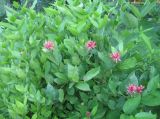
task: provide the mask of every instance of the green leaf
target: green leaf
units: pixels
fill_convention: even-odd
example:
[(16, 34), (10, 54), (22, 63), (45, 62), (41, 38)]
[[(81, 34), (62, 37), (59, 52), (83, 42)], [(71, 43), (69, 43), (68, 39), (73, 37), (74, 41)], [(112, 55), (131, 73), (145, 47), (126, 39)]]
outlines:
[(0, 22), (0, 26), (8, 28), (12, 30), (15, 30), (18, 29), (14, 26), (8, 23), (2, 22)]
[(147, 15), (156, 5), (156, 2), (152, 2), (152, 3), (145, 4), (142, 9), (141, 13), (141, 17), (142, 15), (143, 17)]
[(57, 78), (54, 79), (54, 83), (55, 82), (60, 85), (60, 84), (64, 84), (68, 82), (68, 81), (65, 74), (64, 73), (56, 72), (55, 75)]
[(77, 26), (78, 33), (81, 33), (86, 25), (86, 21), (80, 21)]
[(128, 6), (132, 9), (131, 10), (134, 14), (135, 15), (139, 18), (141, 18), (141, 14), (139, 10), (135, 5), (131, 4)]
[(135, 119), (133, 116), (129, 116), (124, 114), (121, 114), (120, 117), (120, 119)]
[(94, 25), (97, 29), (99, 25), (98, 24), (91, 16), (89, 19), (90, 21), (93, 25), (93, 27)]
[(64, 98), (64, 93), (63, 89), (60, 89), (58, 90), (59, 94), (59, 101), (62, 102), (63, 102)]
[(119, 65), (119, 68), (123, 70), (125, 70), (130, 69), (135, 67), (137, 62), (135, 58), (134, 57), (130, 57), (132, 58), (127, 59)]
[(120, 114), (119, 110), (110, 110), (112, 111), (108, 111), (108, 112), (105, 119), (119, 119), (120, 115)]
[(111, 78), (108, 83), (108, 86), (111, 91), (115, 96), (117, 92), (116, 90), (117, 86), (117, 82), (113, 81)]
[(122, 14), (122, 20), (125, 25), (130, 28), (134, 28), (138, 27), (138, 19), (133, 15), (127, 12), (126, 13), (125, 12), (123, 16)]
[(141, 36), (144, 42), (151, 52), (152, 52), (152, 48), (150, 38), (146, 36), (146, 35), (142, 33)]
[(157, 116), (156, 115), (151, 113), (152, 112), (141, 112), (139, 113), (138, 113), (135, 115), (136, 119), (157, 119)]
[(74, 46), (76, 45), (74, 39), (64, 39), (64, 44), (65, 46), (68, 50), (70, 54), (73, 54), (74, 50)]
[(141, 97), (142, 96), (138, 95), (135, 97), (131, 98), (126, 101), (123, 107), (123, 111), (127, 114), (131, 114), (132, 112), (136, 110), (136, 109), (140, 103), (141, 99)]
[(142, 99), (141, 103), (148, 106), (159, 106), (160, 104), (160, 91), (154, 91), (146, 95), (144, 95), (143, 94)]
[(17, 113), (23, 115), (27, 113), (27, 106), (19, 101), (17, 99), (16, 101), (16, 109)]
[(64, 7), (56, 6), (58, 10), (64, 14), (67, 14), (65, 15), (73, 17), (72, 13), (70, 12), (68, 8)]
[(102, 20), (100, 20), (99, 25), (100, 30), (101, 28), (105, 27), (108, 20), (108, 16), (106, 14)]
[(88, 83), (84, 82), (78, 82), (80, 83), (76, 84), (76, 88), (77, 88), (83, 91), (90, 91), (90, 87), (89, 87)]
[(37, 113), (35, 113), (32, 117), (32, 119), (37, 119)]
[(16, 90), (17, 90), (22, 93), (26, 92), (25, 91), (25, 87), (22, 85), (17, 85), (15, 86)]
[(84, 81), (88, 81), (92, 79), (99, 74), (100, 70), (100, 67), (96, 67), (98, 68), (94, 68), (88, 71), (83, 78)]
[(54, 9), (49, 7), (48, 8), (44, 8), (44, 9), (46, 13), (47, 14), (52, 16), (53, 15), (59, 14), (57, 13), (59, 12)]
[(129, 73), (128, 80), (129, 78), (128, 82), (129, 80), (129, 84), (133, 84), (138, 85), (138, 80), (135, 74), (135, 71), (133, 72), (130, 74)]
[(56, 100), (58, 100), (58, 90), (54, 88), (51, 84), (47, 84), (46, 91), (45, 89), (46, 95), (51, 101)]
[(73, 66), (70, 64), (68, 64), (68, 78), (75, 82), (78, 82), (79, 81), (79, 77), (78, 68), (77, 66)]
[(75, 36), (77, 36), (79, 33), (78, 29), (75, 27), (71, 26), (67, 26), (67, 29)]
[(33, 0), (35, 1), (32, 3), (31, 9), (34, 9), (37, 3), (37, 0)]
[(147, 91), (152, 91), (158, 88), (159, 82), (159, 75), (157, 75), (153, 77), (149, 80), (147, 87)]
[(96, 112), (97, 114), (98, 105), (94, 106), (94, 107), (91, 112), (91, 115), (94, 116), (95, 116)]
[(111, 59), (109, 56), (107, 56), (105, 52), (98, 52), (98, 57), (104, 62), (103, 65), (105, 62), (105, 65), (104, 65), (106, 69), (111, 69), (113, 66)]

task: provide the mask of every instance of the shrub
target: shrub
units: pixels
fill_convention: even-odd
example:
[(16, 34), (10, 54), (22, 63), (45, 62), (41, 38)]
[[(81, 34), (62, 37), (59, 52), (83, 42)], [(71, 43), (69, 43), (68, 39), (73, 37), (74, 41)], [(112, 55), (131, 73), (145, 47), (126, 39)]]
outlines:
[(156, 4), (155, 2), (148, 2), (140, 8), (124, 1), (106, 4), (98, 0), (90, 1), (70, 0), (67, 4), (62, 1), (56, 1), (53, 6), (44, 9), (44, 13), (35, 13), (33, 4), (29, 10), (24, 5), (19, 12), (7, 7), (7, 22), (0, 22), (0, 30), (1, 34), (0, 45), (0, 80), (1, 78), (0, 89), (1, 95), (0, 110), (1, 118), (14, 119), (52, 119), (90, 119), (153, 119), (157, 119), (159, 112), (159, 101), (160, 97), (159, 84), (159, 50), (158, 31), (156, 26), (158, 22), (154, 22), (156, 27), (151, 27), (153, 19), (146, 19), (146, 16)]

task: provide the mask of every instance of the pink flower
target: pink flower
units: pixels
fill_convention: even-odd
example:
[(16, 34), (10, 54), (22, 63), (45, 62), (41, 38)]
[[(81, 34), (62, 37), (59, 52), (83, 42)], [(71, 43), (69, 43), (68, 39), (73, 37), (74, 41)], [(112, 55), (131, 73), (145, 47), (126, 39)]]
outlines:
[(54, 43), (51, 41), (46, 41), (44, 44), (44, 48), (48, 50), (52, 50), (54, 47)]
[(138, 88), (136, 89), (137, 93), (141, 93), (144, 88), (145, 87), (141, 85), (136, 87)]
[(113, 60), (117, 63), (119, 61), (121, 61), (120, 57), (120, 53), (119, 52), (115, 52), (111, 54), (111, 56), (112, 60)]
[(96, 42), (94, 41), (88, 41), (86, 44), (86, 46), (89, 50), (95, 48), (96, 46)]
[(91, 114), (90, 112), (86, 112), (86, 117), (89, 118), (90, 118)]
[(132, 84), (128, 86), (127, 89), (128, 94), (138, 93), (142, 93), (142, 91), (144, 88), (144, 86), (140, 85), (141, 86), (137, 86), (133, 84)]
[(133, 84), (132, 84), (128, 86), (127, 89), (128, 94), (132, 94), (136, 92), (137, 90), (137, 86)]

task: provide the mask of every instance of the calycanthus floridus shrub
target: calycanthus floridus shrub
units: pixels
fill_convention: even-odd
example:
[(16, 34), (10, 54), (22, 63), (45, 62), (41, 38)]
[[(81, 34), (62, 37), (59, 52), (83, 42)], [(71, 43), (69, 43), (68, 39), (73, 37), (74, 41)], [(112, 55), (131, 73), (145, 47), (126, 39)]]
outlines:
[(70, 1), (66, 4), (61, 1), (54, 2), (53, 6), (44, 9), (44, 13), (37, 13), (33, 10), (34, 6), (28, 9), (24, 6), (18, 11), (6, 7), (7, 11), (7, 22), (0, 22), (0, 81), (1, 79), (0, 88), (0, 118), (3, 119), (87, 119), (156, 119), (160, 113), (159, 107), (160, 103), (159, 76), (159, 70), (160, 66), (159, 57), (159, 42), (155, 37), (157, 32), (155, 28), (151, 26), (150, 21), (153, 19), (148, 20), (146, 16), (156, 4), (147, 2), (139, 8), (129, 3), (120, 1), (115, 3), (103, 3), (98, 0), (81, 2), (77, 0)]

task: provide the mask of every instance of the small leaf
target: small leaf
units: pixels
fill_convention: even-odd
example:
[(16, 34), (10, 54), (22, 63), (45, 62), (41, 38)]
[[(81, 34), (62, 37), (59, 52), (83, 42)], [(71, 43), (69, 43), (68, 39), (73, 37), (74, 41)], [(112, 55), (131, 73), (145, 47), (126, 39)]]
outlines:
[(129, 80), (128, 79), (129, 83), (129, 84), (133, 84), (138, 85), (138, 80), (135, 74), (135, 72), (131, 72), (133, 73), (129, 74), (128, 78)]
[(63, 102), (64, 98), (64, 91), (61, 89), (58, 90), (59, 94), (59, 101), (62, 102)]
[(100, 67), (96, 67), (98, 68), (94, 68), (88, 71), (83, 78), (84, 81), (88, 81), (92, 79), (97, 75), (98, 75), (100, 71)]
[(16, 90), (17, 90), (22, 93), (26, 92), (25, 91), (25, 87), (22, 85), (17, 85), (15, 86)]
[(98, 105), (94, 106), (94, 107), (91, 112), (91, 114), (93, 117), (96, 113), (98, 108)]
[(136, 119), (157, 119), (157, 116), (156, 115), (151, 113), (152, 112), (141, 112), (139, 113), (138, 113), (135, 115)]
[(89, 19), (93, 25), (94, 26), (97, 28), (98, 28), (98, 24), (91, 16)]
[(117, 82), (114, 81), (110, 79), (108, 83), (108, 86), (111, 91), (115, 96), (117, 92), (116, 90), (117, 86)]
[(134, 14), (135, 15), (139, 18), (141, 18), (141, 14), (138, 8), (134, 5), (130, 4), (129, 6), (131, 9), (131, 10)]
[(146, 35), (142, 33), (141, 36), (144, 42), (151, 52), (152, 52), (152, 48), (150, 38), (146, 36)]
[(136, 95), (138, 96), (131, 98), (126, 101), (123, 107), (123, 111), (128, 114), (130, 114), (134, 111), (135, 111), (138, 106), (139, 105), (141, 100), (141, 96), (140, 95)]
[(153, 77), (149, 80), (147, 87), (147, 91), (152, 91), (156, 89), (157, 89), (157, 88), (159, 84), (159, 75), (157, 75)]
[(32, 119), (37, 119), (37, 113), (35, 113), (32, 117)]
[(37, 3), (37, 0), (33, 0), (35, 1), (32, 3), (31, 9), (34, 9)]
[(90, 91), (90, 89), (89, 85), (85, 82), (80, 82), (76, 85), (76, 89), (77, 88), (83, 91)]
[(110, 57), (106, 55), (108, 53), (102, 52), (98, 52), (98, 56), (104, 63), (105, 68), (108, 69), (113, 69), (111, 68), (115, 65), (113, 65)]
[(45, 89), (46, 95), (51, 101), (59, 99), (58, 98), (58, 93), (57, 89), (54, 88), (51, 84), (47, 84), (46, 91)]
[(135, 119), (132, 115), (130, 116), (123, 114), (121, 114), (120, 117), (120, 119)]
[(69, 64), (68, 65), (68, 78), (75, 82), (78, 82), (79, 81), (79, 77), (78, 68), (77, 66), (73, 66)]

